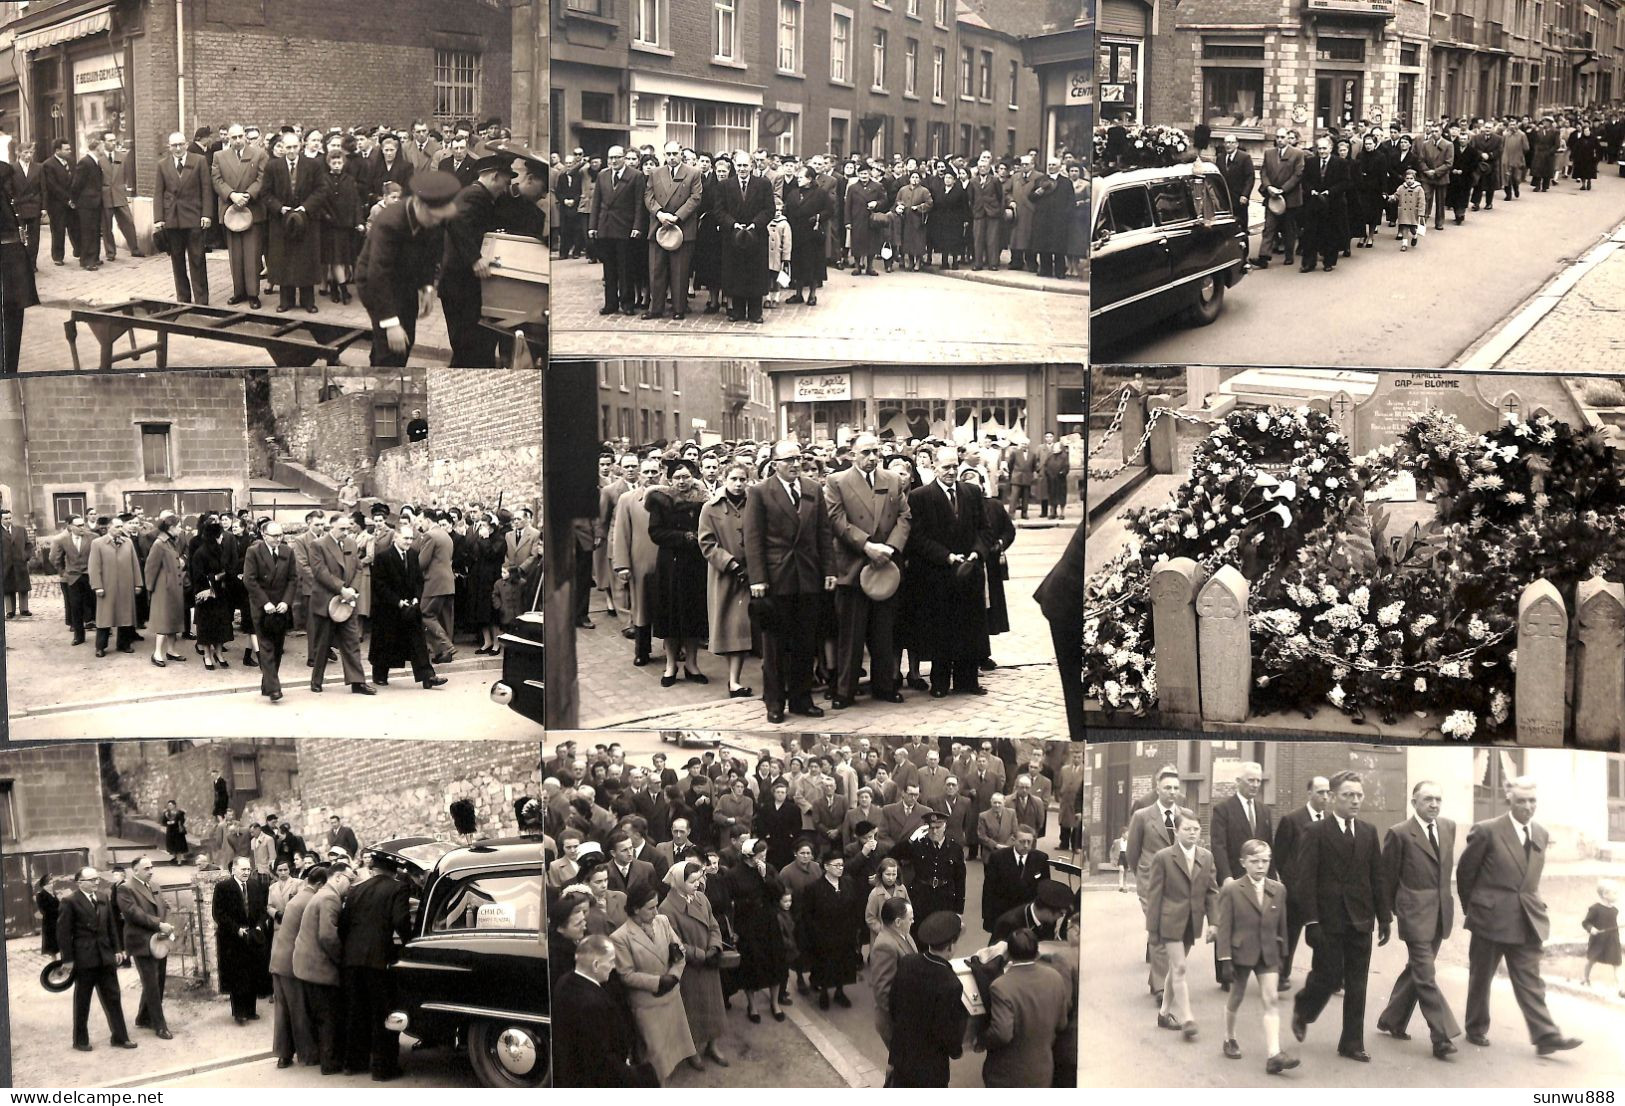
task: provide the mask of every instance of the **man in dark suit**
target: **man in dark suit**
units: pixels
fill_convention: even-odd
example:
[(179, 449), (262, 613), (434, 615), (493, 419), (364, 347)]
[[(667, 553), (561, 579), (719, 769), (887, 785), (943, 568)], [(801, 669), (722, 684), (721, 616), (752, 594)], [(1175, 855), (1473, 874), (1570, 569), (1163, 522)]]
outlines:
[(609, 165), (597, 177), (588, 233), (603, 267), (604, 305), (599, 314), (634, 314), (634, 262), (643, 260), (638, 251), (647, 226), (648, 213), (644, 205), (644, 177), (637, 169), (628, 165), (623, 147), (616, 145), (608, 150)]
[(1465, 928), (1471, 932), (1466, 1027), (1468, 1042), (1481, 1047), (1489, 1046), (1490, 992), (1503, 958), (1520, 1009), (1538, 1053), (1543, 1056), (1578, 1047), (1582, 1041), (1564, 1036), (1552, 1019), (1545, 1000), (1545, 986), (1540, 974), (1541, 946), (1549, 935), (1549, 917), (1539, 889), (1549, 837), (1545, 828), (1533, 821), (1537, 803), (1537, 781), (1528, 775), (1509, 780), (1505, 790), (1509, 813), (1472, 825), (1457, 870), (1457, 889), (1462, 903)]
[(385, 1021), (395, 1008), (393, 977), (389, 966), (399, 958), (398, 946), (411, 939), (410, 890), (393, 857), (374, 852), (368, 855), (369, 878), (353, 884), (345, 895), (341, 926), (342, 942), (341, 971), (346, 999), (346, 1071), (369, 1071), (374, 1081), (387, 1081), (399, 1076), (399, 1033), (386, 1028)]
[(1079, 905), (1078, 896), (1064, 884), (1052, 878), (1044, 878), (1037, 883), (1031, 901), (1011, 908), (995, 918), (989, 930), (989, 942), (995, 944), (1004, 940), (1017, 929), (1030, 929), (1041, 941), (1057, 939), (1058, 924), (1069, 914), (1076, 912)]
[(232, 862), (229, 877), (215, 884), (211, 912), (216, 928), (219, 989), (230, 996), (232, 1015), (237, 1025), (259, 1018), (256, 1008), (257, 996), (269, 988), (269, 946), (272, 926), (267, 909), (268, 887), (252, 877), (252, 860), (239, 854)]
[(1003, 181), (993, 172), (991, 155), (984, 154), (979, 160), (966, 188), (972, 218), (973, 240), (973, 270), (999, 270), (1002, 252), (998, 236), (1003, 222), (1006, 199)]
[(354, 585), (359, 566), (356, 550), (350, 536), (354, 523), (349, 515), (335, 514), (328, 532), (309, 546), (310, 571), (313, 581), (309, 613), (311, 627), (309, 649), (312, 660), (311, 691), (321, 693), (331, 645), (339, 651), (344, 679), (355, 694), (376, 695), (376, 688), (367, 682), (359, 651), (360, 631), (355, 615), (336, 623), (329, 615), (330, 601), (337, 596), (352, 604), (359, 594)]
[(1304, 196), (1303, 217), (1304, 248), (1299, 272), (1312, 272), (1318, 254), (1324, 271), (1331, 272), (1336, 266), (1339, 254), (1346, 244), (1346, 195), (1351, 185), (1351, 168), (1348, 161), (1333, 154), (1329, 137), (1317, 139), (1315, 153), (1305, 164), (1302, 187)]
[[(749, 156), (743, 151), (735, 151), (733, 161), (736, 171), (735, 177), (726, 183), (716, 182), (718, 193), (717, 218), (724, 236), (744, 234), (749, 238), (748, 243), (733, 242), (724, 246), (725, 250), (732, 250), (736, 260), (743, 256), (744, 284), (734, 286), (735, 293), (731, 298), (729, 319), (762, 323), (762, 303), (769, 286), (767, 227), (775, 215), (775, 196), (773, 186), (760, 170), (752, 170)], [(686, 312), (686, 297), (680, 311)]]
[[(1240, 152), (1238, 140), (1233, 134), (1224, 138), (1223, 151), (1218, 158), (1218, 167), (1230, 190), (1232, 211), (1243, 230), (1247, 230), (1249, 223), (1249, 204), (1255, 182), (1255, 168), (1251, 155)], [(1244, 250), (1250, 245), (1250, 231), (1243, 238)]]
[(983, 873), (982, 906), (983, 928), (991, 932), (996, 918), (1012, 909), (1017, 909), (1033, 901), (1038, 885), (1049, 876), (1049, 857), (1035, 848), (1037, 837), (1033, 826), (1019, 824), (1012, 845), (995, 851), (985, 860)]
[(328, 850), (336, 847), (344, 849), (347, 856), (354, 860), (359, 854), (359, 844), (354, 832), (350, 827), (344, 825), (340, 816), (334, 815), (329, 817), (329, 826), (324, 840)]
[(825, 713), (811, 699), (812, 667), (818, 645), (816, 638), (816, 608), (820, 591), (833, 591), (836, 583), (834, 550), (828, 512), (818, 486), (800, 476), (801, 447), (790, 439), (774, 446), (772, 474), (748, 489), (744, 514), (744, 540), (753, 606), (770, 608), (761, 620), (763, 660), (763, 698), (769, 723), (783, 723), (787, 701), (791, 712), (808, 717), (821, 717)]
[(120, 141), (117, 132), (107, 130), (103, 135), (103, 147), (97, 157), (103, 174), (102, 201), (103, 224), (101, 229), (107, 260), (116, 260), (115, 223), (118, 232), (123, 236), (128, 253), (137, 259), (146, 256), (140, 249), (135, 225), (129, 211), (129, 196), (126, 187), (126, 163), (130, 152)]
[(451, 346), (451, 366), (485, 368), (493, 367), (496, 360), (496, 336), (482, 325), (482, 279), (491, 274), (491, 263), (482, 253), (485, 235), (503, 225), (497, 210), (497, 196), (505, 195), (513, 176), (510, 159), (494, 155), (476, 162), (466, 161), (474, 181), (460, 189), (455, 198), (456, 212), (445, 224), (445, 252), (440, 274), (439, 291)]
[(576, 947), (574, 970), (557, 978), (552, 987), (552, 1007), (561, 1013), (553, 1030), (554, 1079), (558, 1087), (584, 1088), (637, 1087), (650, 1084), (632, 1064), (631, 1057), (637, 1038), (622, 1001), (609, 989), (616, 966), (616, 953), (607, 936), (588, 935)]
[(967, 1014), (962, 1001), (962, 988), (948, 959), (961, 930), (960, 917), (944, 909), (925, 916), (916, 927), (916, 941), (924, 951), (903, 957), (897, 964), (890, 992), (890, 1021), (893, 1028), (888, 1058), (890, 1069), (887, 1087), (947, 1087), (951, 1061), (962, 1056)]
[(1272, 850), (1272, 862), (1287, 890), (1288, 940), (1277, 989), (1283, 992), (1289, 990), (1292, 960), (1304, 926), (1304, 911), (1297, 889), (1296, 860), (1303, 837), (1313, 825), (1327, 817), (1330, 800), (1330, 784), (1326, 776), (1314, 776), (1308, 781), (1306, 805), (1295, 809), (1279, 820)]
[[(1241, 847), (1247, 840), (1256, 839), (1269, 843), (1273, 836), (1273, 821), (1271, 809), (1260, 801), (1263, 779), (1263, 767), (1255, 762), (1240, 765), (1233, 795), (1213, 806), (1210, 823), (1210, 846), (1215, 862), (1215, 871), (1221, 887), (1230, 880), (1242, 878), (1245, 873), (1241, 860)], [(1230, 989), (1229, 965), (1219, 957), (1222, 950), (1215, 946), (1215, 976), (1224, 990)], [(1269, 878), (1275, 878), (1273, 858)]]
[(30, 266), (36, 268), (40, 242), (41, 216), (45, 201), (44, 167), (34, 160), (35, 148), (31, 143), (18, 144), (14, 181), (14, 204)]
[[(249, 606), (256, 641), (255, 650), (261, 673), (261, 693), (275, 703), (283, 697), (279, 674), (286, 633), (292, 622), (291, 612), (297, 585), (297, 574), (292, 551), (284, 544), (281, 524), (270, 520), (261, 528), (261, 539), (249, 548), (244, 561), (243, 581), (249, 596)], [(268, 627), (266, 621), (268, 615), (279, 615)]]
[[(1260, 181), (1260, 195), (1266, 204), (1265, 218), (1258, 257), (1251, 263), (1257, 268), (1268, 268), (1273, 251), (1275, 238), (1279, 232), (1287, 265), (1292, 264), (1297, 240), (1298, 219), (1303, 205), (1302, 180), (1305, 170), (1305, 156), (1302, 150), (1288, 144), (1288, 132), (1281, 128), (1276, 130), (1273, 148), (1265, 153)], [(1269, 200), (1277, 196), (1283, 209), (1279, 214), (1268, 207)]]
[(98, 894), (100, 876), (94, 867), (84, 867), (76, 875), (76, 891), (62, 898), (57, 923), (57, 937), (64, 967), (72, 976), (74, 993), (72, 1038), (74, 1050), (89, 1052), (88, 1020), (91, 994), (95, 993), (100, 1002), (111, 1033), (111, 1043), (118, 1048), (136, 1048), (136, 1044), (129, 1040), (121, 1003), (117, 974), (117, 966), (121, 947), (114, 914), (114, 904)]
[(657, 876), (653, 865), (648, 861), (639, 859), (634, 855), (632, 836), (624, 830), (619, 830), (610, 835), (605, 844), (610, 856), (608, 867), (610, 889), (631, 894), (632, 890), (646, 887), (652, 891), (657, 889)]
[(1360, 774), (1346, 770), (1331, 776), (1333, 817), (1319, 822), (1304, 836), (1296, 865), (1305, 915), (1305, 938), (1315, 953), (1305, 988), (1296, 996), (1291, 1027), (1296, 1040), (1304, 1041), (1308, 1024), (1316, 1020), (1336, 990), (1343, 989), (1341, 1034), (1337, 1053), (1346, 1058), (1368, 1063), (1362, 1035), (1374, 920), (1378, 927), (1378, 945), (1385, 945), (1390, 937), (1391, 911), (1381, 873), (1381, 853), (1376, 829), (1357, 818), (1364, 796)]
[(104, 140), (98, 136), (88, 139), (86, 152), (75, 165), (69, 188), (74, 213), (77, 219), (79, 237), (76, 244), (76, 254), (81, 268), (92, 271), (100, 268), (103, 175), (99, 159)]
[(207, 233), (212, 224), (213, 203), (210, 170), (202, 155), (188, 150), (182, 132), (169, 134), (169, 155), (159, 161), (153, 203), (154, 231), (163, 230), (171, 261), (177, 301), (207, 304), (209, 299), (208, 278), (204, 257)]
[(552, 190), (558, 209), (559, 259), (566, 260), (581, 256), (585, 251), (580, 203), (584, 189), (590, 187), (585, 159), (578, 155), (561, 172)]
[(1377, 1028), (1401, 1040), (1408, 1039), (1407, 1026), (1418, 1004), (1429, 1029), (1434, 1056), (1442, 1060), (1457, 1051), (1451, 1040), (1462, 1032), (1437, 984), (1435, 960), (1442, 941), (1450, 935), (1455, 915), (1450, 883), (1454, 863), (1455, 823), (1439, 817), (1443, 788), (1428, 779), (1414, 785), (1410, 799), (1415, 816), (1390, 829), (1384, 841), (1382, 874), (1385, 890), (1397, 920), (1399, 937), (1407, 946), (1408, 962), (1393, 988), (1388, 1006), (1377, 1019)]
[(53, 145), (52, 156), (45, 161), (42, 168), (45, 210), (50, 223), (52, 241), (51, 254), (54, 265), (64, 265), (65, 249), (65, 238), (70, 241), (75, 255), (79, 255), (79, 230), (77, 216), (74, 211), (73, 184), (74, 171), (71, 159), (72, 143), (65, 139), (59, 139)]
[[(649, 303), (643, 318), (657, 318), (664, 314), (669, 287), (672, 315), (678, 319), (686, 316), (688, 308), (688, 277), (698, 231), (698, 215), (703, 196), (702, 177), (697, 167), (683, 164), (679, 143), (667, 142), (664, 152), (664, 163), (645, 180), (643, 202), (649, 217), (645, 221), (645, 234), (649, 243)], [(656, 231), (666, 225), (679, 226), (683, 234), (683, 244), (674, 250), (666, 250), (656, 242)]]
[(955, 446), (943, 445), (937, 451), (937, 480), (910, 493), (909, 502), (911, 514), (910, 568), (918, 567), (924, 604), (919, 616), (925, 656), (931, 663), (931, 697), (940, 699), (953, 691), (974, 695), (987, 694), (978, 681), (979, 642), (985, 634), (987, 613), (983, 582), (989, 529), (982, 493), (974, 484), (958, 482), (959, 457)]
[(134, 1023), (137, 1028), (151, 1028), (159, 1039), (171, 1039), (163, 1009), (168, 959), (155, 957), (151, 947), (152, 938), (157, 934), (172, 935), (175, 927), (167, 922), (168, 903), (153, 885), (153, 861), (143, 856), (130, 866), (128, 879), (114, 888), (114, 901), (123, 920), (123, 947), (137, 971), (141, 985), (141, 997)]
[(71, 645), (84, 644), (86, 623), (93, 623), (96, 598), (88, 578), (90, 550), (93, 538), (89, 531), (84, 517), (76, 515), (69, 520), (67, 530), (55, 539), (51, 547), (50, 562), (57, 575), (64, 599), (66, 621), (73, 634)]
[(375, 366), (405, 367), (413, 345), (420, 313), (432, 306), (433, 289), (440, 275), (445, 248), (445, 226), (456, 214), (457, 181), (451, 175), (432, 170), (415, 175), (410, 185), (410, 195), (380, 211), (370, 224), (357, 260), (357, 291), (374, 327), (371, 362)]
[(859, 670), (864, 667), (864, 652), (868, 649), (871, 692), (876, 699), (896, 703), (904, 701), (899, 691), (893, 637), (896, 597), (870, 598), (861, 585), (862, 570), (868, 566), (889, 567), (907, 544), (910, 526), (907, 490), (896, 475), (879, 468), (879, 438), (865, 431), (852, 442), (854, 465), (826, 479), (824, 497), (834, 538), (838, 674), (831, 705), (840, 710), (856, 700)]

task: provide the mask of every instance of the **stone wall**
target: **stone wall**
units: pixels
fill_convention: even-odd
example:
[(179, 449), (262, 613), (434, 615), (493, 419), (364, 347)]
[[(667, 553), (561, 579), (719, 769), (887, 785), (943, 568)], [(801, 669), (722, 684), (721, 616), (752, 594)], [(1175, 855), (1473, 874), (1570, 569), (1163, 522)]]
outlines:
[(172, 797), (188, 816), (188, 838), (194, 849), (201, 848), (213, 823), (214, 782), (218, 774), (233, 782), (232, 759), (253, 756), (255, 764), (254, 785), (233, 792), (233, 810), (256, 803), (271, 811), (296, 797), (299, 783), (300, 748), (292, 739), (263, 739), (251, 741), (217, 741), (196, 744), (164, 741), (116, 742), (112, 747), (121, 793), (128, 796), (135, 814), (154, 822)]
[(16, 747), (0, 751), (0, 780), (11, 782), (11, 798), (18, 839), (5, 845), (8, 853), (88, 848), (92, 864), (103, 863), (106, 838), (97, 745), (91, 741), (44, 746)]

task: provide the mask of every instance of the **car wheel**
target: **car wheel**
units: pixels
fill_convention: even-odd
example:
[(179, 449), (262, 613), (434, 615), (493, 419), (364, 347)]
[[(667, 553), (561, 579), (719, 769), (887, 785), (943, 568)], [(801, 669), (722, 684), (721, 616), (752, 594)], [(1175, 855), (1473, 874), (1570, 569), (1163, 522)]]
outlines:
[(1185, 315), (1192, 326), (1206, 326), (1215, 321), (1222, 311), (1226, 286), (1218, 274), (1209, 274), (1198, 285), (1197, 298)]
[(480, 1085), (501, 1088), (534, 1088), (543, 1086), (550, 1069), (550, 1053), (545, 1033), (539, 1027), (488, 1020), (474, 1023), (467, 1033), (467, 1053)]

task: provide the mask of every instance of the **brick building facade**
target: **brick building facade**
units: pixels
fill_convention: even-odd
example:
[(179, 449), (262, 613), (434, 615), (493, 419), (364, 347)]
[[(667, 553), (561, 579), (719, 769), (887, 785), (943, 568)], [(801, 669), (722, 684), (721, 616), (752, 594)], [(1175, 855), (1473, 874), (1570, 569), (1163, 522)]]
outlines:
[(104, 864), (108, 855), (97, 744), (89, 742), (62, 745), (17, 747), (0, 750), (0, 875), (4, 896), (4, 933), (8, 939), (38, 931), (38, 919), (33, 900), (35, 883), (44, 875), (62, 876), (85, 864)]
[(1233, 794), (1238, 765), (1251, 760), (1264, 767), (1263, 802), (1279, 816), (1305, 803), (1308, 782), (1349, 768), (1362, 774), (1365, 799), (1360, 816), (1382, 830), (1410, 816), (1410, 790), (1423, 779), (1439, 782), (1444, 794), (1444, 814), (1462, 826), (1505, 813), (1504, 783), (1526, 772), (1539, 781), (1540, 822), (1553, 832), (1553, 857), (1565, 860), (1594, 856), (1609, 841), (1625, 841), (1625, 755), (1584, 753), (1572, 750), (1499, 747), (1471, 748), (1458, 745), (1379, 746), (1338, 742), (1202, 741), (1171, 739), (1092, 743), (1086, 756), (1084, 813), (1093, 864), (1116, 860), (1107, 853), (1134, 810), (1154, 799), (1154, 776), (1164, 765), (1178, 768), (1185, 785), (1184, 805), (1193, 809), (1203, 822), (1205, 844), (1214, 804)]
[(765, 440), (772, 431), (772, 397), (767, 374), (759, 363), (747, 361), (704, 362), (657, 360), (600, 361), (599, 366), (599, 437), (604, 440), (625, 438), (636, 444), (693, 439), (704, 444), (725, 440)]
[(611, 143), (661, 145), (672, 139), (704, 152), (763, 147), (807, 157), (817, 153), (921, 156), (992, 151), (1000, 157), (1040, 146), (1041, 116), (1037, 76), (1023, 61), (1020, 34), (1041, 27), (1043, 0), (1010, 0), (972, 5), (962, 0), (563, 0), (555, 5), (552, 126), (557, 144), (601, 155)]
[[(104, 129), (118, 130), (133, 151), (135, 192), (150, 197), (168, 132), (237, 121), (273, 128), (284, 123), (339, 125), (383, 123), (406, 125), (413, 120), (500, 117), (537, 143), (543, 139), (538, 96), (530, 90), (545, 80), (546, 61), (528, 41), (517, 54), (528, 67), (515, 96), (513, 33), (538, 37), (537, 0), (366, 0), (341, 4), (312, 0), (196, 0), (180, 4), (141, 0), (57, 0), (44, 3), (0, 5), (0, 28), (14, 32), (14, 86), (23, 107), (20, 136), (31, 141), (67, 138), (82, 150), (84, 133)], [(0, 98), (8, 84), (0, 73)]]
[(210, 509), (235, 509), (248, 503), (249, 466), (244, 382), (236, 371), (200, 371), (84, 377), (25, 376), (0, 383), (0, 425), (8, 429), (6, 446), (0, 449), (0, 494), (38, 535), (56, 534), (74, 513), (116, 513), (142, 506), (150, 516), (167, 507), (184, 514)]

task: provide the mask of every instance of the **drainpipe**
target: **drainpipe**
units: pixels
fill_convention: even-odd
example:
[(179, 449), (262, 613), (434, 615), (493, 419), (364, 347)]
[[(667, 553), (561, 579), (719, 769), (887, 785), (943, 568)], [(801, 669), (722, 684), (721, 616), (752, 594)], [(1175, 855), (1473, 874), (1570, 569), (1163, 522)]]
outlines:
[(189, 134), (185, 118), (186, 86), (185, 67), (186, 63), (185, 46), (185, 0), (175, 0), (177, 67), (177, 130), (184, 135)]

